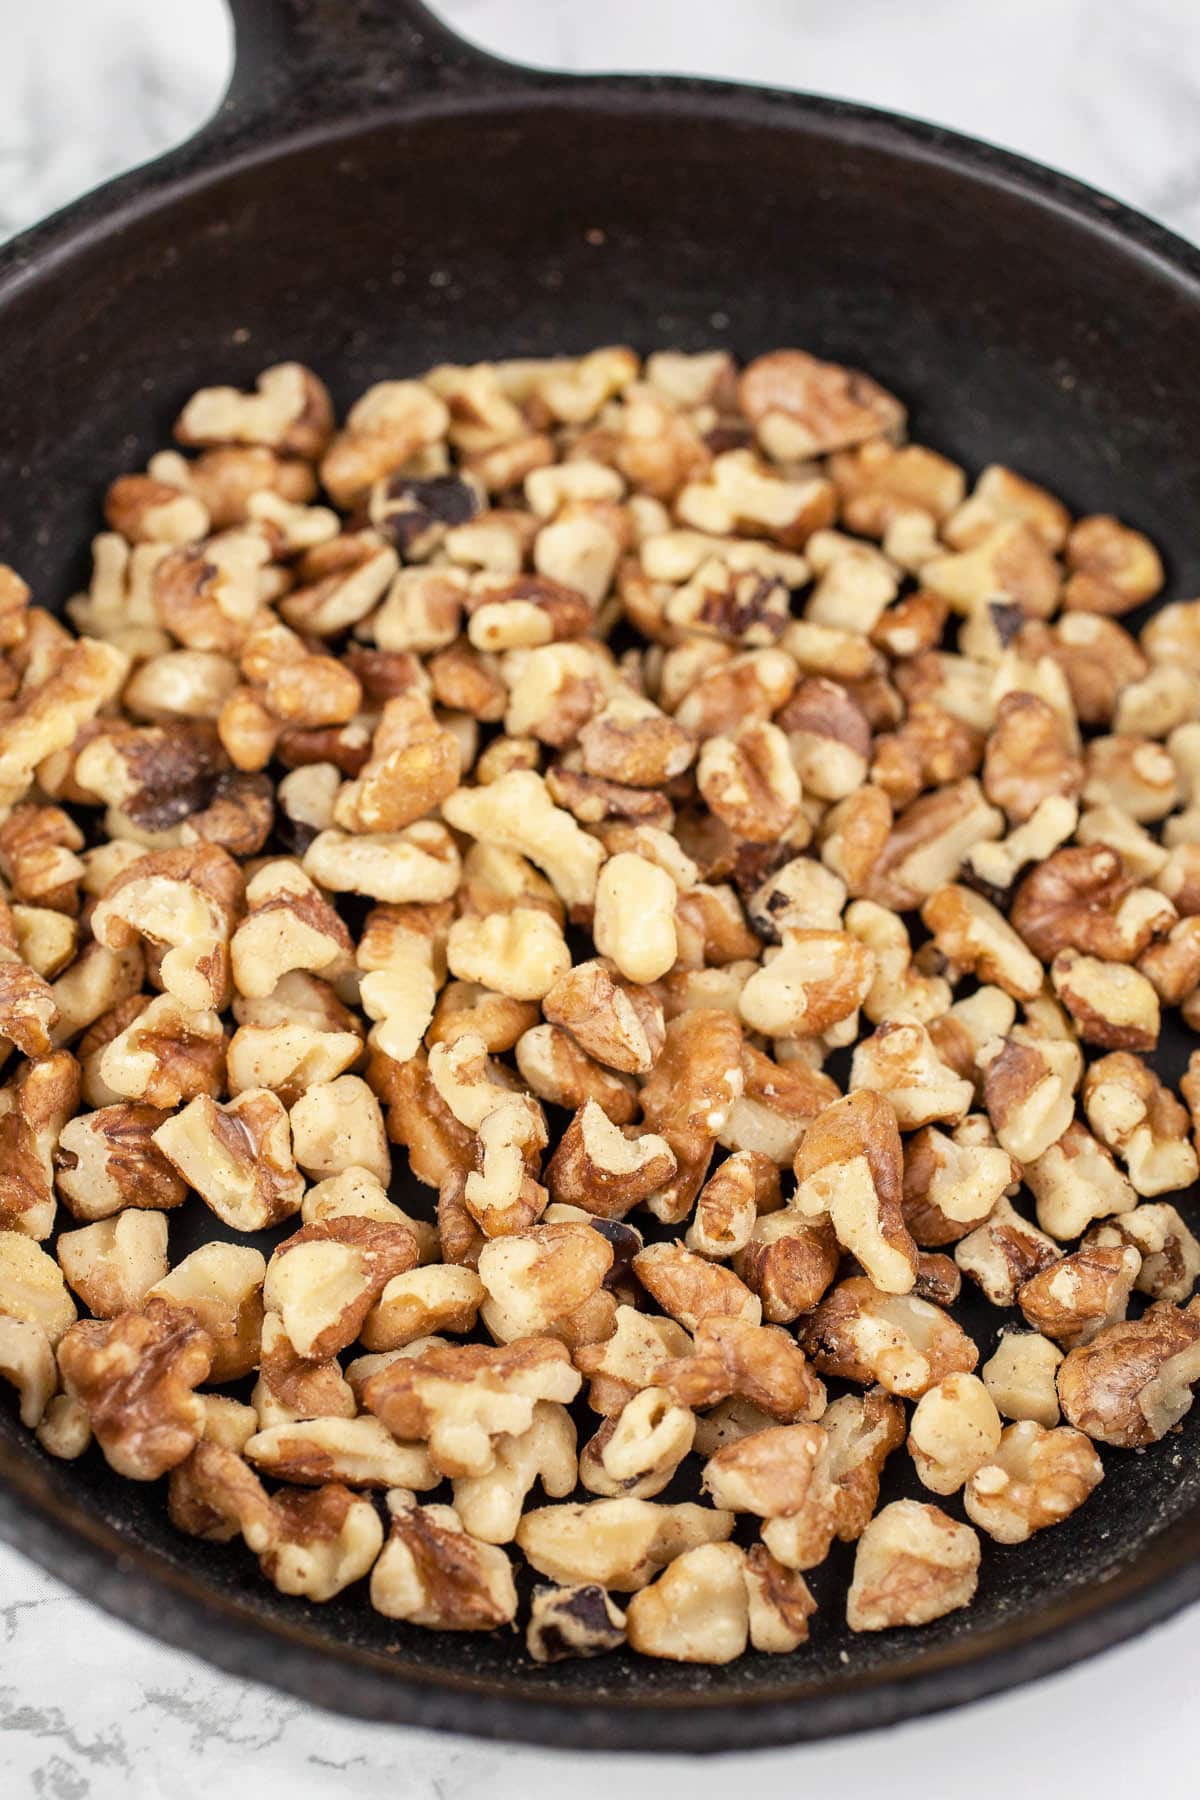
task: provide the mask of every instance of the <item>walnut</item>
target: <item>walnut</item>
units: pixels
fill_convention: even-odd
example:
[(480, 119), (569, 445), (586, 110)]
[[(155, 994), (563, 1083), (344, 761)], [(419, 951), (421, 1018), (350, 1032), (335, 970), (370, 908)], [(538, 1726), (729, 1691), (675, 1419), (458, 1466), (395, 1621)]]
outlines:
[(738, 534), (765, 536), (793, 551), (802, 546), (817, 528), (828, 524), (834, 515), (836, 501), (832, 484), (818, 475), (786, 478), (747, 448), (735, 448), (715, 457), (703, 480), (689, 481), (675, 498), (675, 515), (685, 524), (715, 535)]
[(195, 1446), (203, 1426), (203, 1408), (192, 1390), (208, 1376), (212, 1360), (212, 1341), (190, 1312), (151, 1297), (141, 1311), (126, 1312), (109, 1323), (87, 1320), (72, 1327), (59, 1348), (59, 1366), (66, 1391), (85, 1406), (98, 1441), (111, 1467), (131, 1480), (153, 1480), (183, 1460)]
[(271, 1548), (259, 1558), (264, 1575), (283, 1593), (300, 1595), (317, 1602), (327, 1601), (369, 1572), (378, 1557), (383, 1531), (373, 1504), (335, 1482), (311, 1492), (285, 1489), (275, 1495), (273, 1503), (277, 1524)]
[(493, 1467), (484, 1474), (457, 1477), (453, 1485), (455, 1509), (470, 1536), (487, 1544), (511, 1543), (516, 1533), (525, 1499), (538, 1482), (551, 1498), (562, 1498), (575, 1489), (578, 1472), (575, 1425), (564, 1406), (541, 1400), (534, 1407), (533, 1420), (527, 1431), (497, 1439)]
[(939, 951), (957, 969), (975, 975), (980, 981), (995, 984), (1019, 1000), (1034, 999), (1041, 991), (1044, 978), (1041, 964), (993, 906), (980, 895), (961, 885), (949, 884), (936, 890), (925, 902), (920, 913)]
[(653, 1374), (654, 1383), (665, 1388), (679, 1404), (701, 1411), (732, 1397), (744, 1401), (783, 1422), (819, 1418), (825, 1406), (824, 1386), (814, 1377), (801, 1350), (785, 1331), (772, 1326), (759, 1326), (740, 1316), (710, 1315), (697, 1324), (693, 1348), (660, 1364)]
[(307, 1419), (353, 1418), (356, 1411), (355, 1397), (335, 1359), (316, 1360), (299, 1356), (293, 1348), (279, 1313), (271, 1312), (262, 1316), (259, 1355), (259, 1378), (251, 1396), (256, 1415), (255, 1431)]
[[(756, 1156), (760, 1183), (771, 1182), (761, 1159), (768, 1159), (782, 1169), (791, 1164), (802, 1136), (813, 1119), (839, 1095), (834, 1081), (801, 1058), (776, 1061), (746, 1043), (742, 1051), (743, 1094), (735, 1103), (718, 1140), (726, 1147)], [(776, 1047), (782, 1057), (782, 1043)]]
[(395, 1348), (436, 1332), (468, 1332), (474, 1325), (485, 1290), (474, 1270), (448, 1265), (433, 1265), (393, 1276), (362, 1326), (361, 1340), (368, 1350), (379, 1351)]
[(378, 832), (352, 837), (335, 828), (321, 831), (310, 843), (304, 857), (304, 870), (313, 880), (331, 891), (359, 893), (376, 900), (392, 903), (434, 903), (451, 898), (457, 887), (462, 865), (451, 834), (438, 822), (431, 820), (417, 822), (395, 833)]
[(1052, 795), (1041, 801), (1025, 823), (1014, 828), (1002, 841), (981, 843), (968, 853), (965, 867), (975, 879), (998, 896), (1007, 894), (1027, 866), (1043, 863), (1075, 833), (1080, 811), (1074, 799)]
[(1065, 1354), (1048, 1339), (1037, 1333), (1006, 1328), (1001, 1334), (995, 1353), (981, 1370), (983, 1382), (1001, 1414), (1008, 1419), (1031, 1420), (1048, 1429), (1058, 1424), (1060, 1415), (1056, 1385), (1056, 1372)]
[(529, 1653), (536, 1663), (550, 1663), (574, 1657), (593, 1657), (618, 1649), (625, 1640), (626, 1615), (610, 1598), (603, 1587), (596, 1583), (582, 1583), (564, 1587), (537, 1586), (533, 1591), (526, 1642)]
[(908, 1439), (910, 1453), (924, 1487), (942, 1496), (957, 1492), (996, 1451), (1001, 1442), (1002, 1430), (999, 1412), (984, 1383), (973, 1374), (953, 1373), (926, 1391), (914, 1409)]
[(182, 1204), (188, 1187), (159, 1151), (152, 1134), (169, 1117), (162, 1109), (136, 1103), (122, 1103), (71, 1118), (61, 1130), (53, 1160), (58, 1191), (69, 1210), (78, 1220), (104, 1219), (126, 1208), (168, 1209)]
[(276, 1247), (267, 1269), (263, 1295), (264, 1305), (280, 1313), (290, 1341), (300, 1356), (321, 1359), (350, 1344), (358, 1335), (364, 1321), (392, 1277), (416, 1266), (419, 1254), (414, 1233), (407, 1225), (351, 1216), (338, 1216), (307, 1224)]
[(1050, 971), (1054, 990), (1069, 1012), (1082, 1040), (1109, 1049), (1149, 1051), (1157, 1045), (1161, 1023), (1159, 998), (1149, 978), (1129, 966), (1082, 955), (1073, 950), (1063, 950), (1055, 958)]
[(687, 1503), (673, 1505), (623, 1497), (545, 1507), (526, 1512), (517, 1530), (516, 1543), (536, 1572), (560, 1583), (592, 1582), (624, 1593), (643, 1589), (670, 1561), (688, 1550), (727, 1541), (733, 1529), (733, 1514)]
[(205, 1331), (212, 1347), (211, 1379), (218, 1381), (235, 1380), (259, 1366), (263, 1325), (262, 1287), (267, 1266), (261, 1253), (251, 1247), (215, 1241), (200, 1246), (168, 1272), (165, 1267), (150, 1292), (150, 1297), (163, 1299), (175, 1307), (190, 1310)]
[(674, 1320), (642, 1314), (629, 1305), (617, 1306), (612, 1335), (601, 1342), (580, 1346), (572, 1353), (578, 1369), (590, 1378), (588, 1402), (592, 1410), (608, 1416), (620, 1410), (634, 1394), (652, 1385), (664, 1357), (684, 1357), (690, 1352), (692, 1339)]
[(690, 1409), (675, 1404), (664, 1390), (650, 1386), (635, 1394), (619, 1412), (610, 1415), (579, 1455), (579, 1480), (590, 1493), (605, 1497), (652, 1498), (668, 1486), (693, 1443), (697, 1421)]
[(833, 1226), (827, 1215), (812, 1219), (800, 1218), (790, 1209), (766, 1214), (756, 1220), (747, 1243), (733, 1258), (733, 1266), (740, 1279), (761, 1299), (764, 1321), (777, 1324), (789, 1324), (814, 1307), (832, 1283), (838, 1269), (839, 1249)]
[[(512, 1343), (528, 1338), (571, 1334), (567, 1341), (589, 1341), (580, 1328), (613, 1263), (612, 1246), (588, 1224), (563, 1223), (533, 1226), (493, 1238), (480, 1250), (478, 1269), (485, 1295), (479, 1312), (484, 1324), (499, 1343)], [(610, 1319), (615, 1306), (603, 1309)]]
[(128, 658), (116, 647), (84, 637), (64, 650), (61, 660), (43, 679), (25, 683), (14, 705), (0, 724), (0, 797), (9, 805), (23, 798), (34, 776), (35, 769), (49, 757), (72, 746), (80, 729), (96, 716), (119, 692), (129, 668)]
[(859, 1259), (878, 1288), (900, 1294), (910, 1292), (916, 1274), (917, 1248), (903, 1222), (901, 1203), (903, 1160), (896, 1115), (890, 1103), (876, 1092), (862, 1090), (830, 1105), (807, 1130), (796, 1155), (797, 1191), (791, 1204), (804, 1215), (817, 1218), (828, 1216), (840, 1244)]
[(456, 829), (470, 833), (482, 842), (523, 854), (544, 870), (567, 906), (590, 905), (603, 855), (602, 847), (584, 832), (569, 814), (552, 805), (541, 778), (530, 771), (516, 770), (480, 790), (459, 789), (443, 804), (444, 817)]
[(680, 1554), (657, 1580), (633, 1596), (627, 1612), (627, 1633), (630, 1646), (645, 1655), (686, 1662), (720, 1664), (732, 1661), (746, 1650), (749, 1630), (749, 1601), (745, 1571), (745, 1552), (731, 1543), (710, 1543)]
[(770, 456), (796, 461), (811, 455), (850, 448), (869, 439), (900, 437), (905, 421), (904, 407), (897, 399), (860, 372), (824, 362), (800, 350), (778, 350), (757, 358), (744, 369), (738, 383), (738, 400)]
[(1071, 1349), (1058, 1372), (1058, 1391), (1062, 1410), (1069, 1422), (1094, 1440), (1120, 1447), (1139, 1447), (1159, 1440), (1191, 1408), (1193, 1383), (1200, 1378), (1196, 1302), (1182, 1309), (1158, 1301), (1138, 1320), (1109, 1324), (1087, 1344)]
[(900, 1018), (884, 1021), (871, 1036), (858, 1042), (852, 1060), (850, 1082), (852, 1090), (870, 1088), (888, 1098), (902, 1130), (911, 1130), (936, 1121), (958, 1122), (966, 1113), (972, 1101), (972, 1084), (955, 1075), (936, 1054), (926, 1028), (914, 1018)]
[(1015, 520), (1027, 525), (1051, 551), (1061, 550), (1066, 541), (1071, 524), (1071, 516), (1061, 501), (1047, 491), (1002, 465), (992, 464), (983, 470), (970, 497), (945, 524), (943, 534), (947, 542), (959, 548), (967, 547), (983, 538), (999, 522)]
[(167, 1222), (164, 1214), (134, 1210), (59, 1235), (55, 1253), (69, 1285), (96, 1318), (112, 1318), (139, 1307), (152, 1287), (167, 1274)]
[(263, 1089), (249, 1089), (223, 1105), (202, 1094), (157, 1127), (152, 1135), (154, 1145), (223, 1222), (240, 1231), (264, 1230), (299, 1210), (305, 1185), (293, 1159), (288, 1115), (277, 1096)]
[(369, 1377), (363, 1389), (363, 1402), (398, 1439), (426, 1441), (435, 1468), (452, 1477), (486, 1474), (495, 1464), (496, 1438), (529, 1430), (537, 1401), (570, 1402), (581, 1384), (563, 1344), (551, 1338), (533, 1338), (493, 1347), (478, 1345), (434, 1347), (398, 1359)]
[(467, 1033), (481, 1038), (490, 1054), (512, 1050), (521, 1037), (537, 1025), (539, 1010), (534, 1003), (517, 1001), (474, 983), (451, 980), (440, 992), (425, 1036), (431, 1046), (440, 1043), (450, 1044)]
[(816, 1603), (802, 1575), (783, 1566), (761, 1545), (755, 1545), (746, 1554), (742, 1572), (748, 1596), (750, 1643), (755, 1650), (772, 1653), (790, 1654), (808, 1639), (808, 1618), (816, 1609)]
[(55, 1346), (76, 1320), (77, 1312), (56, 1261), (26, 1235), (13, 1231), (0, 1231), (0, 1315), (39, 1326)]
[(1026, 1319), (1033, 1328), (1068, 1349), (1091, 1341), (1100, 1330), (1124, 1317), (1128, 1300), (1141, 1265), (1140, 1253), (1131, 1245), (1099, 1246), (1087, 1244), (1028, 1279), (1019, 1290), (1017, 1300)]
[(870, 992), (875, 972), (874, 953), (850, 932), (784, 928), (780, 952), (768, 952), (762, 968), (750, 977), (741, 993), (739, 1009), (746, 1024), (768, 1036), (820, 1035), (853, 1014)]
[(935, 788), (977, 772), (983, 753), (982, 735), (956, 716), (929, 701), (913, 701), (902, 725), (897, 730), (881, 734), (875, 741), (871, 772), (872, 781), (886, 792), (894, 806), (905, 807), (926, 788)]
[(176, 1529), (211, 1542), (227, 1542), (240, 1535), (253, 1553), (262, 1556), (271, 1550), (278, 1538), (282, 1520), (258, 1479), (235, 1447), (206, 1438), (180, 1463), (171, 1470), (168, 1487), (168, 1515)]
[(675, 917), (677, 889), (670, 875), (652, 862), (635, 854), (621, 853), (610, 858), (601, 871), (596, 886), (593, 934), (597, 950), (611, 961), (628, 981), (642, 985), (655, 981), (672, 967), (678, 954)]
[(86, 867), (76, 853), (84, 847), (84, 836), (72, 819), (58, 806), (21, 805), (14, 808), (0, 827), (0, 871), (8, 882), (14, 900), (72, 915), (79, 911), (78, 886)]
[[(662, 1205), (652, 1201), (652, 1211), (668, 1222), (687, 1216), (706, 1169), (712, 1144), (723, 1131), (744, 1088), (740, 1023), (725, 1011), (701, 1008), (677, 1017), (667, 1026), (665, 1045), (640, 1093), (647, 1126), (665, 1138), (680, 1165), (676, 1186), (663, 1189)], [(695, 1177), (695, 1186), (688, 1193), (687, 1178)]]
[(820, 1303), (804, 1325), (799, 1340), (818, 1371), (869, 1385), (878, 1381), (888, 1392), (916, 1399), (950, 1373), (972, 1373), (978, 1359), (978, 1349), (951, 1317), (936, 1306), (913, 1296), (882, 1294), (866, 1277), (854, 1276), (839, 1283)]
[(632, 1073), (648, 1074), (662, 1048), (665, 1034), (661, 1007), (635, 982), (627, 981), (605, 960), (595, 959), (578, 964), (558, 979), (543, 997), (542, 1011), (548, 1022), (568, 1028), (584, 1050), (608, 1067)]
[[(690, 683), (673, 709), (674, 722), (693, 738), (703, 741), (715, 735), (732, 733), (743, 723), (767, 721), (785, 703), (796, 685), (796, 660), (782, 649), (747, 650), (722, 662)], [(666, 704), (666, 692), (659, 696)]]
[(1175, 808), (1179, 799), (1179, 781), (1174, 761), (1164, 746), (1144, 737), (1115, 735), (1091, 739), (1086, 750), (1086, 777), (1082, 792), (1083, 800), (1092, 805), (1112, 805), (1138, 823), (1158, 821)]
[(760, 1203), (779, 1206), (778, 1176), (774, 1162), (753, 1151), (740, 1151), (728, 1158), (706, 1182), (697, 1199), (693, 1220), (686, 1239), (686, 1248), (716, 1260), (733, 1257), (748, 1243), (759, 1213)]
[(927, 1025), (945, 1013), (951, 1004), (951, 990), (944, 978), (922, 972), (913, 959), (909, 935), (902, 919), (873, 901), (860, 898), (846, 910), (845, 928), (870, 950), (875, 962), (871, 985), (863, 1001), (863, 1009), (872, 1023), (879, 1024), (890, 1018), (909, 1017)]
[(56, 1051), (44, 1057), (24, 1062), (12, 1082), (0, 1090), (0, 1224), (42, 1241), (51, 1234), (55, 1223), (54, 1160), (60, 1135), (80, 1099), (80, 1070), (73, 1056), (68, 1051)]
[(762, 1531), (766, 1547), (784, 1566), (804, 1570), (823, 1562), (836, 1531), (835, 1489), (828, 1473), (829, 1443), (820, 1425), (801, 1423), (758, 1431), (718, 1450), (704, 1466), (703, 1485), (716, 1504), (735, 1512), (749, 1512), (769, 1522)]
[(404, 1064), (376, 1049), (367, 1068), (368, 1082), (386, 1108), (386, 1129), (391, 1141), (406, 1146), (409, 1170), (418, 1181), (437, 1188), (453, 1172), (464, 1174), (473, 1164), (473, 1134), (459, 1122), (433, 1086), (424, 1052), (418, 1052)]
[(1119, 1213), (1091, 1231), (1085, 1241), (1089, 1244), (1130, 1244), (1141, 1254), (1142, 1262), (1134, 1287), (1152, 1298), (1182, 1303), (1189, 1298), (1200, 1271), (1200, 1246), (1175, 1207), (1165, 1203), (1136, 1205), (1131, 1211)]
[(1130, 1182), (1118, 1169), (1111, 1154), (1079, 1121), (1073, 1121), (1059, 1140), (1024, 1167), (1024, 1180), (1035, 1196), (1039, 1225), (1057, 1239), (1078, 1238), (1094, 1220), (1125, 1212), (1137, 1205), (1137, 1197)]
[(293, 1155), (296, 1163), (309, 1175), (321, 1179), (351, 1167), (365, 1167), (385, 1182), (390, 1178), (391, 1165), (379, 1103), (368, 1084), (358, 1076), (343, 1075), (329, 1082), (309, 1087), (290, 1110)]
[(1004, 814), (987, 802), (976, 780), (969, 777), (914, 800), (900, 815), (868, 870), (869, 897), (898, 912), (913, 910), (938, 887), (955, 879), (968, 853), (981, 842), (1002, 837)]
[(649, 1246), (633, 1258), (633, 1266), (640, 1282), (666, 1312), (691, 1331), (706, 1319), (730, 1317), (756, 1326), (761, 1318), (761, 1302), (732, 1272), (705, 1259), (677, 1243), (660, 1243)]
[(998, 703), (995, 723), (989, 735), (984, 758), (983, 789), (989, 800), (1002, 807), (1013, 824), (1028, 820), (1042, 801), (1053, 796), (1075, 797), (1080, 793), (1084, 778), (1083, 762), (1065, 736), (1059, 717), (1046, 702), (1033, 693), (1016, 691), (1005, 694)]
[(296, 1422), (280, 1422), (257, 1432), (245, 1443), (243, 1453), (254, 1467), (270, 1477), (317, 1488), (332, 1479), (353, 1488), (382, 1489), (401, 1486), (424, 1490), (437, 1486), (441, 1477), (432, 1468), (423, 1446), (398, 1443), (377, 1419), (365, 1416), (320, 1418)]
[[(635, 1089), (630, 1078), (615, 1073), (590, 1058), (568, 1033), (546, 1023), (523, 1033), (516, 1046), (516, 1060), (523, 1080), (541, 1100), (574, 1111), (593, 1098), (614, 1124), (628, 1124), (638, 1111)], [(389, 1123), (393, 1136), (398, 1135)]]
[(1008, 1153), (994, 1144), (963, 1142), (930, 1126), (915, 1133), (905, 1145), (902, 1205), (904, 1219), (917, 1244), (925, 1248), (956, 1242), (983, 1223), (1014, 1180), (1014, 1164)]
[(1019, 1215), (1003, 1195), (997, 1202), (985, 1222), (958, 1242), (954, 1254), (957, 1266), (975, 1281), (993, 1305), (1006, 1307), (1014, 1305), (1022, 1285), (1060, 1262), (1063, 1253), (1055, 1241)]
[(1136, 1193), (1149, 1197), (1186, 1187), (1200, 1176), (1200, 1163), (1187, 1135), (1187, 1115), (1184, 1108), (1147, 1065), (1131, 1053), (1119, 1050), (1101, 1058), (1088, 1068), (1083, 1085), (1083, 1102), (1089, 1125), (1101, 1142), (1124, 1162)]
[(284, 454), (313, 460), (321, 454), (333, 430), (332, 405), (327, 391), (317, 376), (302, 364), (291, 362), (271, 366), (258, 376), (254, 393), (246, 395), (231, 387), (204, 388), (193, 394), (176, 421), (174, 431), (177, 441), (189, 447), (228, 444), (265, 445)]
[(1039, 1530), (1059, 1522), (1078, 1508), (1103, 1478), (1104, 1470), (1099, 1457), (1083, 1432), (1066, 1427), (1051, 1430), (1029, 1419), (1007, 1426), (993, 1455), (971, 1475), (964, 1492), (964, 1506), (971, 1521), (1001, 1543), (1020, 1543)]
[(972, 1602), (977, 1587), (980, 1552), (979, 1539), (970, 1527), (953, 1520), (937, 1507), (912, 1500), (901, 1500), (884, 1507), (866, 1528), (859, 1540), (847, 1607), (847, 1621), (852, 1631), (872, 1631), (927, 1623)]
[(1083, 1058), (1073, 1039), (1021, 1038), (1019, 1026), (1006, 1036), (989, 1040), (977, 1054), (983, 1073), (984, 1100), (991, 1124), (1002, 1147), (1021, 1163), (1032, 1162), (1061, 1137), (1074, 1117), (1074, 1090), (1082, 1071)]
[(1064, 607), (1104, 615), (1122, 615), (1155, 596), (1163, 586), (1164, 574), (1159, 554), (1147, 538), (1108, 515), (1094, 515), (1076, 521), (1066, 542), (1066, 560), (1071, 573), (1064, 595)]
[(4, 1040), (30, 1058), (45, 1056), (52, 1047), (52, 1030), (59, 1022), (59, 1012), (53, 991), (45, 979), (15, 957), (15, 953), (0, 948), (0, 1043)]
[(0, 1313), (0, 1373), (18, 1392), (20, 1422), (31, 1430), (41, 1423), (57, 1386), (58, 1372), (52, 1347), (44, 1330), (36, 1323)]
[(903, 1403), (877, 1389), (863, 1395), (846, 1395), (830, 1404), (820, 1421), (829, 1443), (827, 1470), (834, 1487), (834, 1503), (837, 1537), (845, 1543), (858, 1539), (876, 1510), (881, 1476), (887, 1457), (905, 1441), (905, 1417)]
[(595, 1101), (588, 1099), (572, 1119), (546, 1169), (546, 1183), (555, 1200), (578, 1205), (601, 1219), (620, 1219), (675, 1174), (676, 1158), (663, 1138), (652, 1132), (628, 1139)]

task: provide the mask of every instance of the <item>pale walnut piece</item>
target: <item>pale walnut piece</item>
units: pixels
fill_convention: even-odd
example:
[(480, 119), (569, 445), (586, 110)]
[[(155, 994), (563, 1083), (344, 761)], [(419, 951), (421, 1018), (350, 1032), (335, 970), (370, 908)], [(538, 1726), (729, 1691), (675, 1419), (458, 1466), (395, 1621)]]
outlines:
[(972, 1602), (977, 1586), (980, 1557), (979, 1539), (971, 1528), (955, 1521), (935, 1506), (904, 1499), (887, 1506), (870, 1522), (859, 1541), (847, 1607), (847, 1621), (852, 1631), (870, 1631), (928, 1623)]
[(625, 1640), (626, 1615), (598, 1583), (580, 1583), (565, 1587), (539, 1586), (533, 1591), (526, 1637), (527, 1648), (534, 1661), (545, 1664), (576, 1657), (590, 1658), (616, 1650)]

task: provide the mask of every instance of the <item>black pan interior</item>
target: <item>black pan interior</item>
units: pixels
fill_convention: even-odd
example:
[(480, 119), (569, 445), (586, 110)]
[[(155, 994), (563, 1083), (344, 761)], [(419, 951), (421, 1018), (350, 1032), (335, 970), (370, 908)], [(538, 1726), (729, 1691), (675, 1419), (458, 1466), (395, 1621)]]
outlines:
[[(54, 607), (84, 582), (104, 485), (166, 441), (178, 405), (200, 383), (244, 380), (283, 356), (311, 362), (344, 405), (372, 381), (442, 361), (581, 350), (601, 342), (731, 348), (741, 357), (792, 342), (865, 368), (910, 402), (913, 434), (975, 468), (1002, 459), (1056, 490), (1077, 511), (1115, 510), (1166, 549), (1172, 598), (1200, 589), (1200, 445), (1195, 428), (1200, 341), (1200, 259), (1142, 222), (1131, 227), (1093, 197), (941, 135), (827, 103), (677, 84), (603, 82), (415, 105), (407, 115), (312, 131), (288, 149), (249, 145), (233, 168), (124, 187), (113, 218), (87, 207), (75, 236), (50, 228), (0, 267), (0, 550)], [(94, 1454), (75, 1466), (48, 1463), (21, 1432), (0, 1395), (0, 1476), (23, 1500), (0, 1495), (0, 1522), (34, 1554), (131, 1618), (226, 1664), (355, 1712), (554, 1742), (702, 1749), (816, 1736), (946, 1704), (1063, 1662), (1164, 1614), (1195, 1592), (1200, 1532), (1199, 1418), (1149, 1454), (1112, 1456), (1105, 1485), (1069, 1522), (1012, 1551), (989, 1545), (977, 1606), (919, 1634), (850, 1639), (837, 1615), (846, 1571), (839, 1556), (812, 1581), (822, 1606), (810, 1646), (792, 1658), (751, 1657), (730, 1669), (681, 1668), (620, 1658), (535, 1671), (508, 1638), (425, 1634), (377, 1617), (357, 1593), (320, 1608), (280, 1599), (243, 1555), (178, 1537), (166, 1523), (161, 1493), (116, 1480)]]

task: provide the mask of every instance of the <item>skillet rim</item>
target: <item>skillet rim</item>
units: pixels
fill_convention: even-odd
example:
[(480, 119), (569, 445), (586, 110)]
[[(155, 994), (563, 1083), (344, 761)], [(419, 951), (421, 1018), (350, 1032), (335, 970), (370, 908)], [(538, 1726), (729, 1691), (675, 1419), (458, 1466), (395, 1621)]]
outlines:
[[(316, 1644), (307, 1632), (246, 1613), (198, 1580), (50, 1494), (35, 1457), (0, 1440), (0, 1537), (108, 1613), (237, 1677), (262, 1682), (328, 1710), (370, 1720), (552, 1748), (690, 1754), (773, 1748), (878, 1729), (1007, 1691), (1125, 1642), (1200, 1600), (1200, 1563), (1163, 1529), (1124, 1570), (1084, 1597), (1079, 1589), (1000, 1633), (1002, 1640), (914, 1671), (867, 1671), (850, 1686), (793, 1698), (658, 1698), (642, 1704), (630, 1693), (594, 1700), (516, 1692), (434, 1671), (428, 1681), (381, 1666), (371, 1653)], [(244, 117), (230, 101), (198, 135), (167, 155), (110, 181), (0, 248), (0, 308), (28, 282), (55, 275), (74, 252), (210, 183), (334, 137), (365, 134), (395, 119), (415, 123), (447, 114), (648, 109), (745, 129), (768, 124), (889, 151), (916, 164), (936, 163), (984, 189), (1002, 187), (1030, 206), (1060, 212), (1107, 241), (1115, 255), (1153, 261), (1200, 313), (1200, 249), (1137, 210), (1060, 171), (942, 126), (862, 104), (806, 93), (684, 77), (606, 75), (571, 77), (518, 68), (472, 50), (468, 68), (448, 74), (443, 85), (395, 96), (367, 110), (344, 106), (276, 133), (269, 117)]]

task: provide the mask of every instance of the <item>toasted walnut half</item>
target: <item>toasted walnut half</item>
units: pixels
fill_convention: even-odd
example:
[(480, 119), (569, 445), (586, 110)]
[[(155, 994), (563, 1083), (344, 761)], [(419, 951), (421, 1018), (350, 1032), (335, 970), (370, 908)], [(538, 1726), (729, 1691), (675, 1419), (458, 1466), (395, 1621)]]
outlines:
[(141, 1311), (124, 1313), (110, 1323), (86, 1320), (72, 1327), (59, 1348), (59, 1366), (66, 1391), (85, 1406), (95, 1435), (111, 1467), (131, 1480), (155, 1480), (192, 1451), (203, 1430), (204, 1408), (192, 1390), (208, 1377), (212, 1361), (212, 1341), (190, 1311), (172, 1306), (164, 1299), (150, 1298)]
[(912, 1500), (900, 1500), (885, 1507), (866, 1528), (859, 1541), (847, 1607), (847, 1622), (854, 1632), (924, 1624), (971, 1603), (977, 1587), (980, 1552), (979, 1539), (970, 1527), (953, 1520), (937, 1507)]

